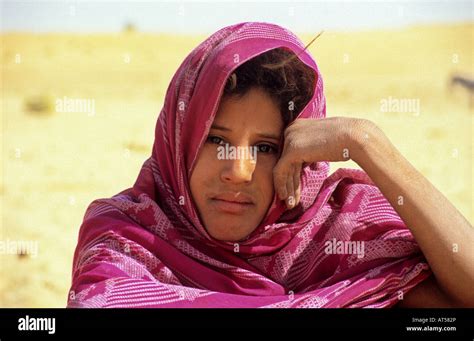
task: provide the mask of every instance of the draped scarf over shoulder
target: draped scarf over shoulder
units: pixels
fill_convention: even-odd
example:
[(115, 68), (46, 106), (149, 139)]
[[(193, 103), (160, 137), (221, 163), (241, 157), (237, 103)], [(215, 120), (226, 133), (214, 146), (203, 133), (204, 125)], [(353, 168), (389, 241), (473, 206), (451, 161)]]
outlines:
[[(74, 257), (72, 281), (68, 307), (380, 307), (393, 306), (401, 296), (430, 275), (430, 270), (412, 235), (396, 212), (364, 172), (353, 169), (340, 169), (328, 177), (329, 163), (321, 162), (306, 166), (301, 173), (302, 186), (301, 203), (289, 212), (276, 197), (262, 222), (249, 237), (237, 244), (215, 240), (206, 231), (200, 220), (190, 192), (189, 179), (199, 151), (205, 140), (216, 113), (226, 80), (239, 65), (260, 54), (275, 48), (285, 48), (296, 54), (301, 61), (314, 70), (316, 81), (313, 97), (297, 118), (318, 119), (326, 117), (326, 106), (321, 75), (313, 58), (304, 48), (304, 44), (291, 32), (277, 25), (257, 22), (246, 22), (222, 28), (196, 47), (181, 64), (168, 87), (164, 104), (157, 121), (152, 155), (144, 162), (134, 186), (110, 198), (94, 200), (89, 206), (84, 216)], [(347, 247), (358, 248), (359, 252), (348, 252)]]

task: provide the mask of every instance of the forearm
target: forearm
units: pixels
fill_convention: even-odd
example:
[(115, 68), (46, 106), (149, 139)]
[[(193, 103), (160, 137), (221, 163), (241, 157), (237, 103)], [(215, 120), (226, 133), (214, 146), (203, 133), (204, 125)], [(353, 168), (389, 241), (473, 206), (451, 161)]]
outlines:
[(410, 229), (432, 269), (441, 289), (458, 304), (463, 305), (474, 306), (474, 248), (474, 231), (471, 225), (462, 215), (429, 181), (410, 164), (393, 145), (381, 130), (369, 122), (360, 123), (358, 134), (352, 134), (353, 145), (351, 157), (370, 177)]

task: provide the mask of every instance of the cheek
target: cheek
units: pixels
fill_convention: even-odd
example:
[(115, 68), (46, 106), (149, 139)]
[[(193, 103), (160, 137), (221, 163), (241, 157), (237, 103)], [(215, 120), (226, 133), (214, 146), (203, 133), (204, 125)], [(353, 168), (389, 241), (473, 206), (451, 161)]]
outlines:
[(196, 163), (190, 178), (190, 185), (191, 193), (197, 204), (199, 204), (199, 200), (204, 193), (206, 188), (209, 188), (209, 184), (215, 181), (218, 179), (216, 171), (218, 170), (216, 162), (215, 152), (209, 150), (203, 149), (198, 156)]
[(257, 161), (257, 166), (255, 170), (254, 176), (256, 184), (265, 204), (270, 204), (273, 199), (274, 192), (273, 169), (277, 162), (277, 159), (269, 157), (266, 158), (262, 157)]

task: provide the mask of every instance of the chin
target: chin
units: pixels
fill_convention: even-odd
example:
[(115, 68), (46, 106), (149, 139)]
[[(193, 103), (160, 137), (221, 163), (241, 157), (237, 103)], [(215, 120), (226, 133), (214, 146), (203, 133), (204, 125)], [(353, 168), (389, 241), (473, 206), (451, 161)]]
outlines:
[(214, 236), (210, 233), (213, 238), (220, 241), (225, 242), (238, 242), (244, 239), (245, 239), (246, 236), (242, 237), (226, 236)]
[(235, 242), (239, 242), (247, 237), (253, 232), (254, 228), (245, 227), (241, 227), (235, 228), (228, 221), (221, 224), (216, 224), (216, 228), (212, 228), (213, 224), (212, 223), (210, 228), (206, 228), (208, 233), (215, 239), (220, 241)]

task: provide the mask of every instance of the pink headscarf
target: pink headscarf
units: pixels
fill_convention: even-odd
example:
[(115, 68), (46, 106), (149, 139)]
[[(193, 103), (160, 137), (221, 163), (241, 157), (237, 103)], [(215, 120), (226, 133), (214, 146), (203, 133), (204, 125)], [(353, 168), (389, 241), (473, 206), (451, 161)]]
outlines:
[[(189, 180), (200, 148), (214, 119), (227, 78), (242, 63), (264, 52), (281, 47), (289, 49), (298, 55), (299, 59), (314, 70), (317, 80), (313, 97), (297, 117), (316, 119), (325, 117), (326, 109), (322, 78), (315, 62), (300, 40), (288, 30), (271, 23), (246, 22), (224, 28), (209, 37), (189, 54), (175, 74), (167, 91), (164, 106), (157, 121), (152, 155), (145, 162), (133, 187), (110, 198), (94, 200), (87, 209), (81, 229), (74, 259), (72, 284), (68, 307), (384, 307), (394, 305), (402, 295), (429, 276), (430, 270), (413, 237), (393, 208), (363, 171), (352, 169), (340, 169), (328, 177), (329, 163), (322, 162), (306, 166), (301, 174), (302, 185), (301, 204), (287, 212), (283, 203), (275, 198), (263, 221), (247, 239), (238, 244), (214, 240), (202, 225), (190, 194)], [(349, 245), (349, 241), (363, 243), (363, 256), (336, 248), (328, 253), (328, 245)]]

